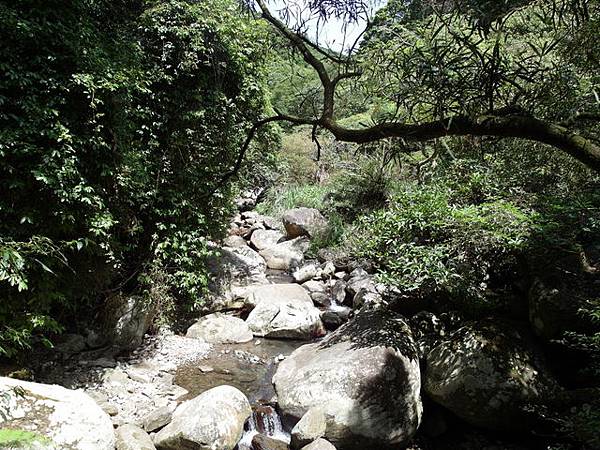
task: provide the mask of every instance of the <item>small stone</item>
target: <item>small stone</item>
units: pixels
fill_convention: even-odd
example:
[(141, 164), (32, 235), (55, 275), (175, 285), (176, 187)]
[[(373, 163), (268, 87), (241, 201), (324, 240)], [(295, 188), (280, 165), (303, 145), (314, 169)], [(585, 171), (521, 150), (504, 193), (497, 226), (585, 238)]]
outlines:
[(113, 404), (107, 403), (103, 403), (99, 405), (105, 413), (106, 412), (110, 417), (115, 416), (119, 414), (119, 409), (115, 406)]
[(199, 365), (199, 370), (203, 373), (209, 373), (214, 371), (214, 368), (210, 366), (204, 365), (200, 366)]

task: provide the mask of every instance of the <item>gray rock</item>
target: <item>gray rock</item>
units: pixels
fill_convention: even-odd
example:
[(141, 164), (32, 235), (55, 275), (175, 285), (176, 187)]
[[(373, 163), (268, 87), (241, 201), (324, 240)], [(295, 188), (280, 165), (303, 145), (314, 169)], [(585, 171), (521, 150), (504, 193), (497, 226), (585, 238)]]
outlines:
[(260, 254), (266, 262), (268, 268), (279, 270), (289, 270), (301, 265), (304, 260), (304, 252), (308, 251), (309, 243), (308, 238), (301, 237), (277, 244), (274, 246), (260, 251)]
[(231, 344), (248, 342), (252, 340), (253, 336), (252, 332), (246, 323), (241, 319), (228, 315), (219, 313), (215, 313), (203, 317), (199, 320), (187, 330), (186, 336), (192, 338), (200, 339), (208, 343), (215, 344)]
[(353, 298), (352, 305), (355, 310), (359, 309), (366, 305), (370, 306), (374, 305), (378, 305), (382, 303), (383, 299), (380, 293), (376, 290), (374, 285), (372, 283), (368, 283), (363, 287), (359, 288)]
[(346, 297), (346, 283), (342, 280), (337, 280), (333, 285), (331, 289), (332, 299), (338, 306), (344, 304)]
[(209, 258), (207, 264), (211, 279), (209, 283), (211, 294), (209, 302), (212, 311), (234, 308), (239, 297), (237, 291), (257, 283), (268, 283), (265, 272), (267, 267), (265, 260), (255, 251), (247, 246), (234, 248), (228, 247), (215, 249), (216, 255)]
[(488, 320), (477, 323), (472, 322), (453, 332), (426, 355), (427, 363), (424, 379), (424, 390), (432, 399), (469, 423), (473, 425), (494, 430), (526, 430), (530, 426), (520, 406), (551, 394), (556, 386), (542, 360), (518, 332), (509, 326), (496, 321)]
[(2, 420), (2, 428), (27, 429), (49, 440), (43, 449), (96, 450), (115, 450), (115, 436), (111, 419), (95, 402), (91, 397), (81, 391), (70, 390), (59, 386), (34, 383), (8, 378), (0, 377), (0, 391), (3, 395)]
[(256, 250), (260, 251), (274, 246), (280, 242), (284, 239), (284, 234), (277, 230), (264, 230), (258, 229), (252, 233), (250, 240), (251, 243)]
[(168, 406), (164, 406), (156, 409), (148, 414), (142, 419), (144, 430), (148, 432), (152, 432), (157, 430), (161, 428), (170, 423), (173, 415), (173, 408)]
[(288, 445), (284, 442), (270, 437), (263, 434), (256, 434), (252, 439), (252, 450), (287, 450), (289, 449)]
[(222, 385), (206, 391), (198, 396), (179, 405), (175, 411), (171, 422), (155, 435), (154, 442), (158, 450), (233, 450), (242, 436), (245, 422), (252, 413), (250, 405), (245, 395), (233, 386)]
[(319, 310), (313, 306), (311, 298), (303, 288), (296, 284), (276, 284), (262, 286), (254, 290), (249, 301), (255, 305), (246, 322), (255, 336), (303, 339), (310, 339), (324, 334), (324, 328), (320, 319)]
[(157, 313), (157, 305), (148, 298), (140, 296), (126, 296), (118, 295), (111, 298), (107, 303), (105, 324), (104, 328), (109, 341), (115, 346), (124, 350), (132, 350), (140, 346), (144, 336), (150, 327)]
[(280, 230), (281, 226), (280, 221), (272, 217), (268, 216), (261, 216), (260, 220), (261, 220), (266, 229), (273, 230)]
[(156, 450), (151, 438), (144, 430), (137, 426), (132, 424), (125, 424), (116, 429), (116, 450)]
[(317, 209), (302, 207), (286, 211), (283, 216), (282, 220), (288, 236), (291, 238), (295, 238), (301, 236), (306, 236), (311, 237), (319, 234), (325, 232), (328, 226), (328, 222)]
[(302, 283), (306, 282), (316, 276), (318, 267), (314, 264), (307, 264), (303, 266), (296, 269), (292, 275), (294, 279), (294, 281), (298, 283)]
[(330, 295), (326, 293), (322, 292), (315, 292), (310, 294), (311, 298), (315, 304), (326, 307), (328, 307), (332, 305), (332, 299)]
[(321, 342), (302, 346), (280, 363), (273, 379), (280, 407), (284, 414), (299, 419), (312, 407), (322, 407), (327, 419), (325, 438), (334, 444), (346, 449), (381, 448), (404, 445), (414, 436), (421, 420), (422, 408), (420, 397), (420, 374), (417, 352), (409, 327), (402, 318), (382, 310), (362, 311), (351, 321), (328, 336)]
[(302, 284), (302, 287), (306, 289), (310, 294), (317, 292), (321, 293), (325, 293), (327, 288), (326, 287), (326, 286), (323, 282), (314, 280), (310, 280)]
[(355, 296), (361, 289), (366, 289), (370, 291), (376, 291), (375, 286), (370, 275), (366, 271), (362, 269), (358, 268), (351, 272), (347, 283), (346, 288), (348, 292), (351, 296)]
[(291, 432), (291, 448), (297, 450), (324, 436), (326, 429), (326, 418), (322, 408), (314, 407), (308, 410), (294, 427)]
[(335, 330), (348, 321), (349, 317), (352, 312), (352, 309), (348, 307), (339, 306), (332, 309), (329, 309), (321, 312), (321, 319), (326, 329), (331, 330)]
[(236, 248), (240, 247), (244, 247), (248, 245), (246, 240), (243, 237), (235, 235), (231, 235), (224, 239), (223, 244), (225, 247)]
[(336, 447), (325, 439), (319, 438), (310, 444), (302, 448), (301, 450), (336, 450)]

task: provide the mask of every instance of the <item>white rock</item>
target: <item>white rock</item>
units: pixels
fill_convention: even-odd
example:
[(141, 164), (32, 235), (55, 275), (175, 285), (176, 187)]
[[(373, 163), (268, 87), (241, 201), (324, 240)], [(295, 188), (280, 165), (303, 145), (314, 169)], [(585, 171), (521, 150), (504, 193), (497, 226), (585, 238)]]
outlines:
[(276, 230), (264, 230), (258, 229), (252, 233), (250, 241), (254, 248), (260, 251), (274, 246), (280, 242), (284, 237), (283, 233)]
[(156, 450), (151, 438), (144, 430), (137, 426), (132, 424), (125, 424), (116, 429), (116, 450)]
[(171, 423), (157, 433), (154, 440), (156, 447), (160, 450), (233, 450), (242, 436), (245, 422), (253, 412), (245, 395), (237, 389), (231, 386), (223, 385), (206, 391), (193, 399), (185, 402), (178, 406), (174, 413)]
[(260, 251), (260, 255), (265, 259), (268, 268), (279, 270), (288, 270), (300, 266), (304, 259), (304, 253), (309, 249), (309, 243), (308, 238), (300, 237), (298, 238), (283, 242), (269, 248)]
[(115, 435), (110, 417), (96, 404), (94, 400), (82, 391), (69, 390), (60, 386), (34, 383), (8, 378), (0, 377), (0, 391), (5, 395), (2, 419), (2, 428), (9, 428), (14, 427), (31, 431), (46, 438), (51, 442), (45, 448), (50, 448), (76, 450), (115, 450)]
[(215, 344), (219, 343), (226, 344), (242, 343), (251, 341), (253, 338), (253, 334), (246, 323), (241, 319), (228, 315), (219, 313), (215, 313), (203, 317), (199, 320), (187, 330), (186, 337), (200, 339), (208, 343)]
[(302, 283), (306, 282), (316, 276), (318, 267), (314, 264), (308, 264), (303, 266), (296, 269), (293, 274), (294, 281), (298, 283)]

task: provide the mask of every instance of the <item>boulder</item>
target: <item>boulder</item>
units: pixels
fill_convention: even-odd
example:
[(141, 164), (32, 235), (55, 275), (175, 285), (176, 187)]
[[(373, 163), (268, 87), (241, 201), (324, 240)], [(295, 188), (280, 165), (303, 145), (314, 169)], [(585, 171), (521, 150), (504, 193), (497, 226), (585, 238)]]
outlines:
[(362, 289), (375, 290), (374, 284), (370, 275), (363, 269), (357, 268), (350, 273), (346, 288), (350, 295), (354, 296)]
[(421, 420), (422, 408), (420, 397), (421, 380), (416, 347), (407, 324), (403, 318), (384, 310), (363, 311), (352, 320), (328, 336), (321, 342), (302, 346), (280, 363), (273, 380), (282, 413), (297, 421), (312, 407), (321, 407), (326, 417), (325, 438), (343, 449), (385, 448), (404, 445), (414, 436)]
[(256, 434), (252, 439), (252, 450), (289, 450), (288, 444), (284, 442), (262, 434)]
[(142, 419), (143, 423), (144, 430), (148, 432), (152, 432), (157, 430), (163, 427), (169, 423), (172, 419), (173, 412), (173, 408), (169, 406), (163, 406), (150, 412)]
[(254, 290), (247, 301), (255, 306), (245, 322), (256, 336), (301, 339), (310, 339), (325, 334), (324, 328), (320, 318), (320, 312), (314, 306), (310, 297), (302, 287), (296, 284), (276, 284), (262, 286)]
[(144, 430), (137, 426), (132, 424), (126, 424), (119, 427), (116, 431), (116, 450), (156, 450), (151, 438)]
[(324, 436), (326, 429), (326, 418), (322, 408), (315, 407), (308, 410), (294, 427), (291, 432), (291, 448), (297, 450)]
[(431, 399), (443, 406), (467, 422), (473, 425), (494, 430), (527, 430), (530, 425), (522, 408), (526, 403), (531, 402), (551, 394), (556, 386), (543, 361), (532, 345), (527, 342), (519, 332), (509, 325), (492, 319), (483, 321), (468, 323), (439, 342), (426, 356), (427, 363), (424, 378), (424, 389)]
[(298, 283), (302, 283), (306, 282), (316, 276), (318, 267), (314, 264), (307, 264), (303, 266), (296, 269), (292, 275), (294, 279), (294, 281)]
[(302, 448), (301, 450), (336, 450), (335, 446), (334, 446), (329, 442), (324, 439), (320, 438)]
[(109, 299), (105, 312), (104, 328), (107, 337), (111, 344), (123, 350), (132, 350), (141, 345), (144, 336), (150, 327), (157, 313), (157, 305), (148, 298), (140, 296), (126, 296), (118, 295)]
[(187, 330), (186, 337), (199, 339), (211, 344), (231, 344), (248, 342), (253, 339), (253, 334), (246, 322), (236, 317), (220, 313), (214, 313), (201, 318)]
[(91, 397), (81, 391), (70, 390), (56, 385), (47, 385), (0, 377), (0, 396), (2, 400), (1, 418), (2, 428), (27, 430), (43, 437), (45, 442), (44, 449), (77, 450), (115, 450), (115, 435), (110, 417), (99, 407)]
[(578, 283), (570, 283), (560, 276), (547, 276), (546, 279), (536, 278), (532, 284), (528, 294), (529, 319), (535, 334), (546, 340), (556, 338), (566, 331), (573, 331), (581, 321), (579, 310), (584, 306), (582, 299), (588, 298), (590, 295), (578, 289)]
[(310, 294), (317, 292), (321, 293), (325, 293), (327, 289), (325, 284), (323, 282), (314, 280), (309, 280), (302, 284), (302, 287), (307, 290)]
[(260, 251), (274, 246), (280, 242), (284, 239), (284, 234), (277, 230), (268, 230), (256, 229), (252, 234), (250, 240), (251, 243), (256, 250)]
[(159, 450), (233, 450), (242, 436), (245, 421), (249, 418), (252, 412), (250, 405), (245, 395), (240, 391), (232, 386), (222, 385), (206, 391), (198, 396), (179, 405), (175, 411), (171, 422), (155, 435), (154, 441), (156, 446)]
[(321, 319), (323, 323), (327, 330), (335, 330), (348, 321), (349, 318), (352, 312), (352, 308), (341, 306), (337, 306), (330, 309), (321, 312)]
[(304, 253), (309, 249), (309, 242), (307, 238), (301, 237), (277, 244), (274, 246), (260, 251), (260, 254), (266, 262), (268, 268), (278, 270), (289, 270), (301, 265), (304, 260)]
[(224, 239), (223, 244), (226, 247), (234, 248), (241, 247), (245, 247), (247, 246), (247, 242), (243, 237), (235, 235), (231, 235)]
[(247, 246), (231, 248), (233, 247), (215, 248), (215, 255), (208, 258), (207, 264), (211, 279), (208, 285), (212, 295), (209, 302), (212, 311), (234, 307), (237, 300), (236, 291), (257, 283), (268, 283), (265, 272), (267, 267), (265, 260), (258, 253)]
[(304, 236), (311, 237), (317, 235), (326, 231), (328, 226), (328, 222), (317, 209), (301, 207), (289, 210), (284, 213), (282, 220), (288, 237), (293, 238)]

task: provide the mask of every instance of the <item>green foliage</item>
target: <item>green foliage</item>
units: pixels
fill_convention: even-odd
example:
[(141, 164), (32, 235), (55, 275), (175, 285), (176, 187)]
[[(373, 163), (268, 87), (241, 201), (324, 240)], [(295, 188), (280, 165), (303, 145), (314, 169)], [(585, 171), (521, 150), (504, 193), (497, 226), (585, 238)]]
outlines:
[[(193, 309), (201, 300), (207, 281), (203, 268), (207, 237), (220, 235), (231, 210), (232, 185), (220, 185), (221, 176), (233, 166), (247, 127), (268, 107), (265, 91), (266, 35), (263, 27), (241, 18), (233, 1), (112, 2), (101, 0), (68, 2), (27, 0), (3, 5), (0, 11), (0, 69), (4, 75), (0, 80), (0, 267), (0, 353), (8, 354), (27, 345), (32, 335), (46, 329), (58, 330), (57, 322), (98, 302), (106, 289), (144, 290), (145, 273), (162, 268), (173, 295)], [(266, 129), (248, 152), (251, 161), (264, 152), (275, 134)]]
[(516, 252), (521, 251), (527, 246), (535, 221), (535, 215), (508, 202), (499, 200), (475, 205), (463, 205), (452, 203), (450, 192), (447, 186), (436, 184), (423, 186), (407, 185), (392, 197), (388, 208), (382, 209), (359, 219), (351, 233), (354, 237), (353, 244), (358, 255), (373, 260), (381, 270), (381, 279), (410, 295), (426, 295), (436, 292), (443, 292), (460, 301), (485, 301), (492, 268), (496, 270), (511, 262)]
[(51, 445), (51, 442), (46, 438), (35, 433), (29, 431), (13, 429), (5, 429), (0, 429), (0, 445), (5, 449), (11, 450), (32, 448), (35, 444), (40, 445)]
[(321, 209), (324, 203), (325, 197), (328, 191), (327, 187), (311, 184), (309, 185), (285, 185), (278, 189), (271, 189), (267, 194), (267, 198), (257, 206), (258, 213), (281, 217), (286, 210), (299, 207), (304, 207)]

